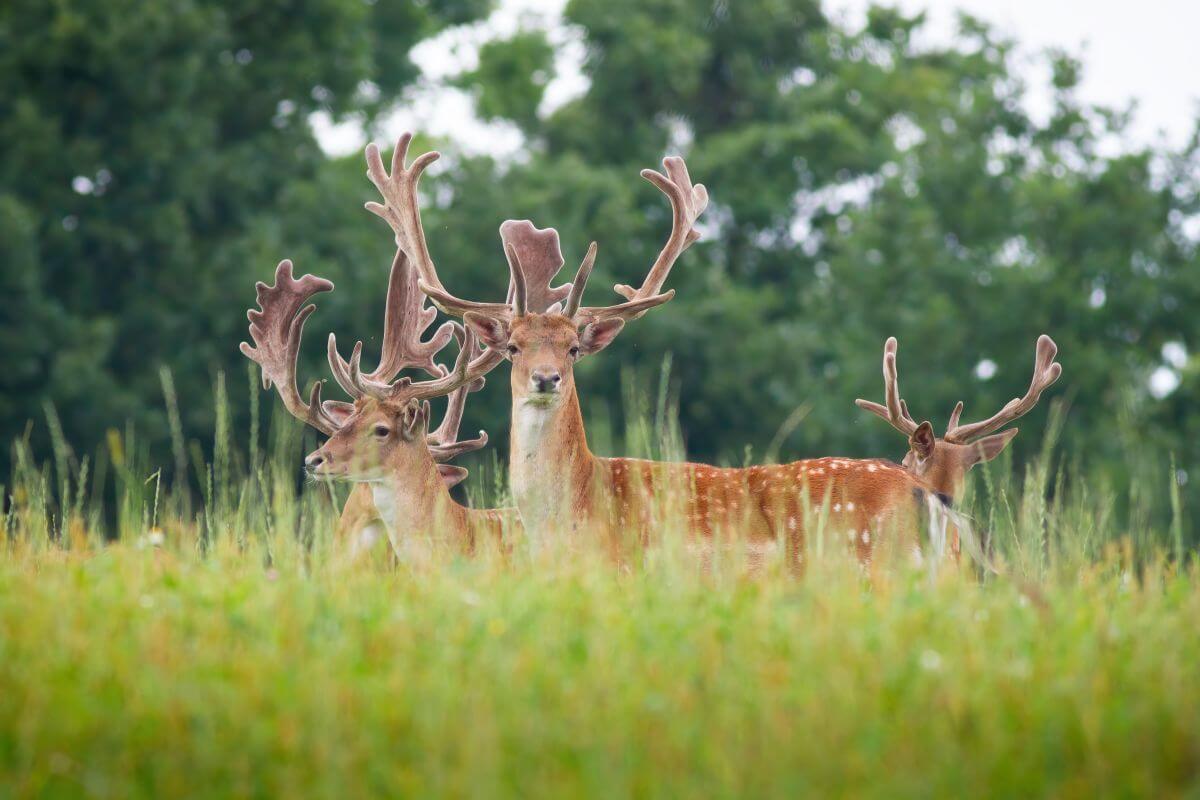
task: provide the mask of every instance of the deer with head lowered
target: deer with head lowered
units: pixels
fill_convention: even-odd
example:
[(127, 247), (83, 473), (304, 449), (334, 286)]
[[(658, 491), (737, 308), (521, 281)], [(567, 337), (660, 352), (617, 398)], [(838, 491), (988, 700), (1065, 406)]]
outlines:
[(428, 152), (407, 165), (408, 134), (397, 143), (389, 175), (376, 148), (367, 148), (368, 174), (385, 201), (366, 206), (390, 224), (401, 247), (414, 256), (422, 290), (447, 314), (462, 317), (489, 350), (511, 361), (512, 411), (510, 445), (510, 480), (525, 529), (533, 540), (559, 532), (583, 529), (621, 536), (628, 531), (646, 538), (666, 503), (668, 513), (704, 537), (727, 532), (747, 536), (751, 543), (785, 540), (791, 549), (803, 541), (806, 510), (826, 508), (835, 525), (855, 542), (860, 557), (869, 558), (877, 531), (894, 525), (913, 532), (921, 509), (942, 512), (925, 482), (889, 461), (830, 458), (740, 469), (595, 456), (588, 447), (573, 370), (574, 363), (607, 347), (629, 321), (670, 300), (675, 292), (662, 290), (673, 264), (699, 236), (694, 223), (707, 204), (706, 188), (692, 183), (682, 158), (664, 159), (665, 174), (646, 169), (642, 175), (668, 197), (672, 208), (672, 229), (666, 243), (639, 287), (616, 286), (626, 302), (604, 307), (585, 307), (581, 300), (596, 257), (595, 242), (589, 248), (572, 283), (551, 288), (551, 280), (564, 264), (556, 231), (536, 229), (529, 221), (506, 221), (501, 228), (511, 279), (506, 303), (485, 303), (460, 299), (445, 289), (425, 245), (416, 190), (420, 175), (439, 155)]
[(927, 482), (938, 492), (953, 499), (959, 498), (967, 472), (976, 464), (992, 460), (1001, 453), (1018, 432), (1016, 428), (997, 433), (1000, 429), (1028, 413), (1036, 406), (1043, 391), (1056, 382), (1063, 368), (1056, 360), (1057, 346), (1048, 335), (1042, 334), (1036, 342), (1033, 376), (1025, 395), (1011, 400), (996, 414), (977, 423), (959, 424), (964, 405), (960, 400), (953, 410), (946, 430), (941, 438), (937, 438), (929, 421), (916, 423), (898, 389), (897, 350), (899, 346), (895, 337), (888, 338), (884, 347), (883, 370), (885, 390), (885, 404), (860, 399), (855, 401), (858, 406), (884, 419), (909, 440), (909, 450), (902, 462), (904, 467)]
[[(355, 548), (369, 543), (380, 520), (395, 551), (399, 554), (410, 534), (446, 536), (450, 541), (470, 550), (482, 535), (497, 537), (516, 520), (512, 509), (472, 509), (455, 502), (448, 490), (466, 477), (467, 470), (444, 462), (485, 445), (487, 440), (482, 430), (477, 439), (457, 440), (467, 394), (482, 387), (483, 376), (502, 360), (496, 355), (480, 349), (473, 334), (455, 323), (444, 324), (425, 342), (420, 337), (437, 312), (426, 307), (405, 253), (401, 249), (394, 260), (389, 280), (381, 361), (375, 371), (364, 373), (361, 366), (362, 342), (357, 342), (348, 362), (338, 354), (335, 335), (328, 336), (327, 355), (332, 374), (353, 402), (321, 401), (322, 381), (314, 384), (308, 402), (302, 399), (296, 383), (296, 363), (304, 326), (316, 305), (305, 305), (314, 294), (333, 290), (333, 283), (311, 274), (295, 280), (290, 260), (277, 265), (274, 285), (257, 284), (258, 309), (248, 311), (253, 346), (242, 342), (241, 352), (260, 366), (265, 387), (275, 386), (288, 411), (329, 438), (305, 459), (308, 471), (317, 478), (346, 480), (357, 483), (344, 509), (338, 532), (353, 536)], [(452, 337), (458, 339), (459, 351), (452, 371), (436, 364), (433, 359)], [(447, 396), (447, 408), (439, 428), (429, 432), (430, 400)], [(424, 369), (432, 379), (421, 381), (395, 375), (407, 367)]]

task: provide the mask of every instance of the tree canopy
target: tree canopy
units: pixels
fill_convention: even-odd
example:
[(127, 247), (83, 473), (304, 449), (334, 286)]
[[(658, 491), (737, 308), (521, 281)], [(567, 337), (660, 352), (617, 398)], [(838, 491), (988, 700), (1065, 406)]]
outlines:
[[(832, 454), (900, 456), (905, 445), (886, 425), (853, 407), (854, 397), (880, 398), (882, 344), (889, 334), (900, 338), (900, 379), (915, 414), (940, 426), (960, 398), (968, 418), (988, 415), (1028, 385), (1035, 337), (1048, 331), (1060, 345), (1065, 374), (1054, 395), (1071, 405), (1064, 437), (1071, 451), (1121, 477), (1130, 437), (1186, 468), (1200, 467), (1200, 447), (1192, 437), (1200, 284), (1194, 228), (1200, 202), (1200, 138), (1179, 151), (1129, 140), (1127, 111), (1093, 107), (1077, 96), (1082, 66), (1067, 54), (1050, 54), (1052, 109), (1044, 119), (1027, 110), (1028, 77), (1017, 65), (1016, 44), (966, 16), (952, 46), (916, 46), (924, 18), (874, 7), (861, 29), (831, 19), (816, 0), (570, 0), (564, 16), (585, 44), (586, 92), (547, 114), (542, 99), (554, 68), (555, 46), (536, 27), (484, 45), (476, 66), (451, 81), (472, 90), (481, 117), (512, 120), (526, 137), (523, 158), (503, 161), (457, 153), (452, 142), (424, 142), (455, 154), (425, 177), (428, 243), (448, 285), (499, 297), (507, 280), (496, 227), (507, 217), (558, 227), (569, 265), (596, 239), (600, 254), (588, 302), (606, 302), (606, 285), (638, 281), (670, 228), (669, 208), (637, 172), (678, 151), (712, 196), (702, 240), (679, 261), (669, 281), (677, 298), (633, 324), (613, 348), (582, 366), (585, 404), (619, 410), (623, 368), (652, 380), (669, 352), (689, 455), (730, 461), (777, 444), (780, 458)], [(189, 435), (211, 431), (209, 386), (216, 369), (243, 374), (237, 349), (254, 280), (267, 278), (279, 257), (341, 283), (310, 324), (376, 342), (392, 239), (360, 206), (371, 194), (358, 156), (330, 160), (319, 153), (305, 118), (316, 108), (374, 119), (416, 75), (406, 53), (440, 27), (480, 17), (487, 2), (367, 5), (353, 0), (266, 4), (240, 17), (214, 2), (114, 5), (74, 0), (51, 5), (21, 1), (0, 12), (0, 212), (8, 302), (0, 331), (8, 361), (0, 397), (0, 433), (12, 438), (53, 401), (72, 437), (91, 442), (129, 418), (161, 444), (166, 436), (157, 368), (169, 364), (184, 391)], [(487, 427), (497, 448), (506, 447), (507, 379), (499, 373), (468, 411), (471, 427)], [(1166, 368), (1182, 380), (1165, 399), (1150, 394), (1148, 377)], [(793, 432), (780, 427), (804, 403), (808, 414)], [(1018, 456), (1040, 446), (1035, 435), (1017, 438)], [(314, 346), (305, 375), (318, 375), (320, 354)], [(1044, 430), (1044, 406), (1023, 425)]]

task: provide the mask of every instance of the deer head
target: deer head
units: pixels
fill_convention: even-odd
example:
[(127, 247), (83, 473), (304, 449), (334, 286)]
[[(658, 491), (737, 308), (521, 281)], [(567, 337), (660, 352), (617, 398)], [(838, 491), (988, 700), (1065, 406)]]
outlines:
[(930, 422), (917, 423), (909, 413), (907, 404), (899, 395), (896, 359), (898, 342), (893, 336), (885, 343), (883, 364), (885, 405), (861, 399), (855, 401), (858, 406), (884, 419), (909, 439), (909, 449), (902, 464), (913, 473), (925, 479), (940, 492), (954, 497), (959, 492), (966, 474), (975, 464), (996, 458), (1019, 431), (1015, 428), (998, 433), (996, 431), (1026, 414), (1036, 406), (1042, 392), (1057, 380), (1063, 368), (1055, 361), (1058, 348), (1049, 336), (1043, 335), (1037, 339), (1034, 371), (1030, 387), (1024, 396), (1010, 401), (996, 414), (982, 421), (963, 425), (959, 423), (964, 404), (960, 400), (952, 412), (946, 432), (938, 439)]
[(670, 236), (639, 288), (622, 285), (613, 287), (627, 302), (605, 307), (582, 307), (582, 296), (596, 258), (596, 245), (593, 241), (572, 282), (552, 288), (550, 284), (564, 263), (555, 229), (537, 229), (528, 221), (505, 221), (500, 230), (511, 275), (507, 303), (486, 303), (463, 300), (449, 293), (440, 281), (424, 240), (417, 195), (417, 183), (422, 172), (440, 156), (435, 152), (426, 153), (406, 165), (411, 133), (401, 136), (393, 155), (390, 175), (383, 165), (378, 149), (372, 144), (367, 150), (368, 175), (384, 198), (384, 203), (368, 203), (366, 208), (389, 222), (399, 244), (415, 261), (422, 289), (442, 311), (462, 319), (489, 351), (513, 362), (511, 379), (514, 398), (535, 406), (552, 407), (573, 390), (573, 363), (604, 348), (614, 340), (626, 322), (673, 298), (673, 290), (662, 293), (662, 287), (677, 258), (699, 237), (694, 224), (709, 202), (704, 185), (693, 185), (683, 160), (675, 157), (664, 159), (665, 174), (646, 169), (640, 174), (667, 195), (673, 210), (673, 224)]
[[(448, 486), (465, 479), (467, 470), (442, 463), (460, 454), (483, 447), (488, 439), (482, 431), (477, 439), (461, 441), (457, 438), (467, 394), (482, 387), (484, 374), (499, 363), (500, 358), (480, 349), (473, 335), (455, 323), (444, 324), (425, 342), (420, 338), (435, 316), (417, 287), (415, 275), (404, 252), (398, 250), (389, 279), (381, 362), (372, 373), (361, 371), (362, 342), (357, 342), (348, 362), (338, 355), (335, 336), (329, 336), (327, 351), (332, 373), (354, 402), (321, 401), (321, 382), (315, 383), (307, 403), (302, 400), (296, 385), (296, 361), (305, 322), (316, 306), (304, 304), (315, 294), (333, 289), (333, 283), (310, 274), (294, 280), (290, 260), (279, 262), (273, 286), (257, 283), (258, 309), (249, 310), (250, 334), (255, 346), (242, 342), (241, 352), (261, 366), (265, 389), (274, 384), (290, 413), (328, 436), (324, 444), (305, 459), (308, 470), (317, 477), (371, 482), (395, 475), (403, 481), (419, 479), (436, 469)], [(453, 337), (458, 340), (459, 352), (452, 371), (435, 364), (433, 358)], [(446, 413), (439, 428), (429, 432), (430, 399), (448, 396)], [(422, 369), (433, 377), (421, 382), (395, 375), (409, 366)]]

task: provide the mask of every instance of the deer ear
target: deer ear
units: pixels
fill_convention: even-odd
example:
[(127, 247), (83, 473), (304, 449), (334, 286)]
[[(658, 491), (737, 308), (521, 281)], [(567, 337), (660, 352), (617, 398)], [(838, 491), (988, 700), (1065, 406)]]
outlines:
[(930, 458), (933, 454), (936, 443), (936, 438), (931, 423), (927, 421), (921, 423), (910, 437), (910, 448), (916, 454), (919, 459), (924, 460)]
[(431, 412), (430, 402), (410, 400), (394, 412), (398, 432), (403, 440), (409, 442), (426, 442), (428, 424)]
[(330, 400), (322, 402), (322, 409), (339, 426), (344, 425), (347, 419), (355, 413), (355, 404), (338, 401)]
[(463, 318), (464, 322), (489, 349), (504, 352), (509, 340), (511, 332), (508, 323), (503, 320), (476, 312), (468, 311)]
[(591, 323), (584, 327), (579, 336), (581, 352), (585, 355), (589, 355), (598, 352), (608, 346), (615, 338), (624, 326), (624, 320), (617, 318), (609, 318)]
[(1000, 433), (985, 437), (973, 443), (970, 447), (970, 454), (968, 458), (968, 466), (972, 466), (977, 463), (990, 461), (1000, 454), (1019, 431), (1014, 428)]
[(439, 474), (445, 484), (446, 488), (450, 488), (462, 482), (468, 475), (468, 470), (462, 467), (444, 464), (438, 464), (437, 467)]

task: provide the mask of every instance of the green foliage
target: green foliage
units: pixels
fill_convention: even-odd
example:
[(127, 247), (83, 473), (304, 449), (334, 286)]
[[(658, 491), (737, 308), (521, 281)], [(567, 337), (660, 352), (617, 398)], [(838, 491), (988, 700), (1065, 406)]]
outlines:
[(1, 563), (0, 629), (7, 645), (0, 669), (1, 774), (12, 797), (74, 796), (87, 793), (136, 798), (259, 796), (728, 797), (809, 794), (865, 797), (996, 796), (1168, 796), (1194, 793), (1200, 689), (1194, 624), (1200, 605), (1195, 576), (1154, 570), (1130, 585), (1111, 572), (1088, 571), (1079, 585), (1046, 587), (1036, 606), (1012, 585), (981, 586), (955, 579), (930, 586), (916, 577), (869, 593), (836, 569), (810, 582), (713, 583), (667, 569), (618, 580), (610, 571), (565, 563), (554, 570), (498, 570), (461, 562), (411, 574), (339, 569), (283, 546), (278, 568), (263, 570), (258, 547), (204, 561), (166, 549), (124, 545), (96, 555), (20, 559)]
[(554, 51), (542, 31), (520, 32), (506, 40), (496, 40), (485, 43), (480, 49), (478, 68), (463, 75), (458, 83), (478, 90), (476, 106), (479, 114), (486, 119), (504, 118), (515, 122), (527, 131), (538, 125), (537, 111), (547, 84), (552, 76)]
[[(1128, 527), (1113, 514), (1112, 496), (1090, 470), (1071, 473), (1070, 489), (1046, 496), (1054, 475), (1044, 454), (1021, 476), (1007, 460), (989, 467), (970, 505), (990, 532), (1004, 575), (975, 575), (970, 568), (860, 570), (837, 532), (809, 537), (802, 580), (788, 572), (776, 551), (749, 581), (736, 552), (719, 551), (707, 571), (669, 529), (621, 570), (584, 542), (530, 544), (514, 535), (504, 555), (484, 541), (468, 560), (434, 530), (410, 538), (405, 561), (351, 561), (330, 541), (337, 505), (320, 484), (299, 492), (290, 476), (302, 449), (300, 426), (281, 414), (264, 441), (233, 442), (219, 422), (215, 461), (197, 464), (207, 490), (198, 506), (151, 471), (144, 448), (130, 437), (115, 436), (96, 468), (113, 472), (117, 490), (89, 498), (90, 475), (39, 466), (23, 449), (0, 539), (0, 784), (12, 798), (98, 794), (127, 798), (262, 796), (733, 797), (807, 794), (869, 797), (992, 796), (1186, 795), (1197, 791), (1200, 577), (1194, 555), (1172, 561), (1170, 531), (1141, 523)], [(614, 446), (635, 451), (670, 433), (669, 413), (637, 386), (628, 390), (637, 424)], [(1139, 520), (1165, 500), (1164, 474), (1138, 479)], [(106, 543), (99, 529), (105, 506), (116, 515), (119, 541)]]
[[(612, 348), (579, 367), (589, 421), (618, 414), (623, 371), (650, 381), (670, 353), (683, 432), (691, 458), (736, 461), (777, 441), (780, 459), (827, 454), (900, 456), (904, 443), (886, 425), (853, 408), (853, 398), (881, 395), (880, 356), (885, 336), (899, 336), (902, 383), (915, 413), (940, 425), (959, 398), (968, 418), (988, 414), (1025, 388), (1035, 336), (1049, 331), (1061, 345), (1065, 374), (1051, 394), (1071, 405), (1062, 436), (1066, 453), (1096, 467), (1113, 486), (1128, 486), (1138, 470), (1164, 475), (1173, 451), (1182, 476), (1200, 474), (1200, 440), (1193, 433), (1200, 292), (1194, 225), (1200, 206), (1200, 137), (1178, 152), (1132, 144), (1124, 135), (1128, 113), (1083, 104), (1075, 92), (1083, 68), (1067, 54), (1050, 54), (1050, 115), (1031, 117), (1013, 43), (968, 16), (950, 47), (915, 47), (924, 18), (876, 7), (861, 31), (826, 17), (818, 1), (571, 0), (565, 16), (584, 44), (587, 91), (544, 118), (537, 113), (555, 56), (541, 31), (483, 45), (478, 68), (453, 80), (476, 95), (482, 116), (510, 118), (527, 136), (527, 153), (504, 164), (454, 153), (424, 179), (430, 248), (450, 289), (486, 299), (502, 295), (507, 275), (495, 228), (510, 216), (559, 228), (570, 267), (594, 238), (601, 246), (588, 303), (616, 298), (604, 287), (639, 280), (666, 236), (670, 216), (662, 197), (636, 175), (668, 152), (682, 152), (713, 198), (701, 241), (681, 259), (669, 281), (677, 299), (631, 325)], [(385, 3), (315, 0), (235, 14), (215, 2), (137, 5), (137, 12), (78, 0), (67, 4), (19, 3), (0, 9), (0, 271), (9, 302), (0, 320), (7, 369), (0, 377), (0, 437), (18, 437), (33, 418), (35, 450), (47, 446), (46, 403), (58, 408), (67, 439), (85, 451), (130, 419), (165, 464), (170, 440), (160, 400), (159, 367), (169, 366), (177, 381), (184, 439), (199, 440), (213, 425), (208, 387), (217, 370), (243, 374), (237, 351), (253, 287), (282, 256), (339, 282), (338, 292), (322, 299), (304, 355), (304, 378), (324, 377), (318, 330), (377, 344), (391, 237), (360, 205), (372, 196), (359, 156), (327, 160), (317, 151), (305, 119), (315, 108), (373, 117), (416, 75), (406, 53), (422, 37), (485, 12), (486, 2)], [(503, 366), (469, 408), (467, 426), (487, 428), (499, 453), (507, 447), (507, 377)], [(1177, 391), (1161, 401), (1148, 395), (1147, 380), (1171, 342), (1189, 353)], [(1031, 456), (1047, 420), (1044, 402), (1014, 444), (1019, 464)], [(250, 426), (240, 407), (229, 420), (235, 436)], [(784, 422), (802, 406), (809, 412), (791, 433)], [(997, 365), (993, 378), (975, 377), (983, 358)], [(1194, 479), (1183, 487), (1185, 508), (1197, 500)], [(1148, 456), (1125, 459), (1132, 437)]]
[[(686, 152), (693, 177), (709, 186), (712, 199), (701, 242), (682, 258), (668, 284), (678, 290), (676, 300), (633, 324), (582, 383), (585, 396), (615, 406), (619, 370), (632, 365), (649, 375), (667, 351), (675, 354), (682, 423), (691, 457), (739, 460), (746, 446), (761, 454), (790, 412), (807, 403), (812, 412), (782, 446), (781, 459), (828, 453), (901, 455), (905, 443), (887, 426), (853, 408), (854, 397), (879, 398), (881, 345), (888, 334), (900, 337), (901, 381), (915, 413), (940, 425), (958, 399), (965, 400), (968, 418), (988, 415), (1025, 389), (1035, 336), (1049, 331), (1061, 346), (1065, 377), (1052, 392), (1072, 406), (1063, 438), (1069, 450), (1107, 468), (1117, 484), (1132, 477), (1114, 430), (1133, 430), (1160, 450), (1152, 469), (1165, 470), (1170, 449), (1191, 475), (1200, 467), (1197, 440), (1178, 435), (1198, 397), (1189, 379), (1166, 402), (1149, 397), (1147, 381), (1168, 342), (1200, 348), (1195, 308), (1200, 295), (1196, 240), (1183, 232), (1200, 209), (1200, 153), (1195, 142), (1179, 152), (1131, 144), (1123, 135), (1127, 115), (1083, 104), (1074, 93), (1082, 66), (1066, 55), (1052, 54), (1054, 107), (1045, 121), (1026, 112), (1027, 84), (1017, 75), (1013, 44), (966, 16), (952, 47), (918, 49), (911, 43), (924, 19), (875, 8), (861, 31), (825, 19), (818, 7), (765, 0), (734, 3), (572, 1), (566, 16), (583, 33), (589, 89), (530, 132), (531, 159), (502, 173), (503, 190), (442, 176), (459, 197), (497, 199), (490, 218), (526, 216), (561, 230), (569, 262), (580, 257), (588, 239), (599, 240), (600, 256), (588, 301), (604, 302), (606, 284), (639, 280), (665, 235), (669, 220), (664, 200), (635, 176), (665, 152)], [(444, 273), (462, 287), (483, 286), (501, 266), (491, 234), (478, 242), (478, 254), (445, 259)], [(451, 231), (473, 230), (480, 205), (474, 200), (439, 217)], [(1033, 432), (1045, 428), (1046, 404), (1021, 424)], [(974, 369), (985, 358), (997, 365), (994, 377), (977, 378)], [(1027, 458), (1038, 437), (1017, 438), (1018, 456)], [(433, 254), (442, 261), (443, 240), (431, 235)]]
[[(369, 78), (390, 96), (415, 76), (406, 54), (413, 44), (446, 24), (469, 20), (488, 9), (488, 0), (368, 4), (358, 0), (310, 0), (252, 3), (238, 8), (212, 0), (184, 0), (172, 3), (19, 0), (0, 5), (0, 220), (0, 287), (7, 291), (0, 332), (7, 363), (0, 380), (0, 436), (10, 442), (49, 402), (60, 408), (68, 440), (89, 446), (132, 419), (156, 446), (166, 444), (167, 430), (159, 399), (159, 366), (169, 364), (177, 379), (186, 431), (193, 436), (213, 425), (207, 389), (216, 370), (237, 364), (236, 343), (245, 323), (232, 298), (264, 274), (259, 262), (242, 259), (261, 250), (261, 227), (284, 212), (278, 201), (298, 182), (311, 179), (324, 160), (306, 120), (312, 111), (350, 112), (369, 106), (358, 89)], [(35, 443), (46, 444), (46, 428), (37, 425)]]

